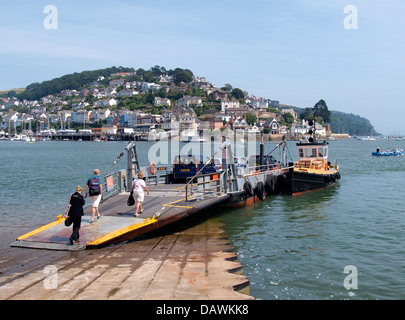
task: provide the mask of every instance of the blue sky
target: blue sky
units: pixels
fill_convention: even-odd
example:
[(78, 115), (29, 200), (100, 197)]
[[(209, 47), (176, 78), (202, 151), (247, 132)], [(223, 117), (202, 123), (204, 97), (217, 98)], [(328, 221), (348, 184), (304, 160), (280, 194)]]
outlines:
[[(404, 82), (405, 68), (405, 18), (405, 2), (398, 0), (374, 1), (360, 0), (259, 0), (243, 1), (235, 0), (197, 1), (193, 0), (155, 1), (29, 1), (1, 1), (0, 38), (0, 90), (24, 87), (33, 82), (41, 82), (70, 73), (114, 66), (122, 66), (148, 69), (156, 64), (169, 68), (187, 68), (219, 86), (229, 83), (250, 93), (300, 107), (311, 107), (323, 98), (331, 110), (350, 112), (368, 118), (378, 131), (387, 134), (405, 134)], [(44, 7), (50, 4), (55, 5), (58, 11), (58, 29), (45, 30), (43, 22), (46, 17)], [(358, 15), (358, 30), (347, 30), (344, 26), (345, 15), (344, 8), (348, 5), (355, 5)]]

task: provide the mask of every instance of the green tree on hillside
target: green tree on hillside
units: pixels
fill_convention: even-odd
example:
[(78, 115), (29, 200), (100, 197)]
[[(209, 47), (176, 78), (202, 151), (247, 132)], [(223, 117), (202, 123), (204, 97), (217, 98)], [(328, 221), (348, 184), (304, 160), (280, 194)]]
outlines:
[(329, 111), (325, 101), (321, 99), (318, 103), (315, 104), (313, 108), (305, 108), (304, 112), (300, 113), (300, 118), (308, 121), (314, 119), (314, 114), (316, 114), (317, 120), (315, 121), (320, 122), (319, 120), (321, 120), (325, 123), (330, 123), (330, 111)]
[(179, 84), (182, 82), (186, 83), (190, 83), (193, 79), (193, 74), (190, 70), (186, 69), (177, 68), (173, 71), (169, 71), (169, 75), (173, 75), (175, 84)]
[(305, 107), (304, 113), (303, 111), (300, 115), (301, 120), (307, 120), (305, 121), (312, 120), (313, 120), (313, 114), (311, 110), (311, 108), (307, 107), (306, 109)]
[(225, 87), (221, 87), (221, 90), (225, 91), (229, 93), (231, 93), (231, 92), (233, 89), (232, 85), (231, 85), (228, 83), (227, 83), (223, 86)]
[(38, 100), (42, 97), (52, 94), (56, 94), (63, 90), (67, 89), (74, 90), (78, 90), (82, 88), (92, 82), (97, 80), (101, 76), (108, 78), (112, 73), (123, 72), (132, 72), (136, 71), (132, 68), (116, 67), (109, 68), (90, 71), (85, 71), (78, 73), (69, 74), (58, 78), (40, 83), (33, 83), (27, 86), (25, 90), (16, 96), (21, 100)]
[(153, 74), (155, 77), (159, 77), (161, 75), (166, 73), (167, 72), (165, 68), (163, 67), (161, 67), (157, 65), (156, 65), (149, 70), (153, 73)]
[(325, 101), (322, 99), (317, 103), (316, 103), (313, 109), (317, 116), (321, 117), (325, 123), (330, 123), (330, 111), (329, 111)]
[(234, 98), (239, 100), (240, 99), (244, 99), (244, 94), (242, 90), (238, 88), (234, 88), (231, 92), (231, 96), (234, 97)]
[(156, 79), (154, 73), (151, 71), (150, 70), (146, 71), (143, 75), (143, 80), (150, 83), (155, 82)]
[(251, 125), (257, 122), (257, 117), (254, 115), (250, 113), (246, 113), (245, 115), (246, 119), (246, 122), (250, 125)]
[(285, 113), (283, 116), (283, 118), (285, 122), (285, 123), (290, 130), (291, 128), (291, 127), (295, 120), (293, 115), (290, 113)]

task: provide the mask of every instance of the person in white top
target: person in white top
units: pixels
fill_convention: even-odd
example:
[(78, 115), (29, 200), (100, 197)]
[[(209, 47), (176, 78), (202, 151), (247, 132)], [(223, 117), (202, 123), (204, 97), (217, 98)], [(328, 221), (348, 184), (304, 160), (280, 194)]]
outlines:
[(134, 179), (132, 187), (133, 196), (136, 202), (135, 211), (135, 217), (139, 217), (138, 211), (143, 214), (142, 202), (143, 204), (144, 198), (144, 190), (149, 194), (149, 190), (147, 189), (145, 181), (142, 178), (145, 176), (141, 170), (138, 174), (138, 179)]

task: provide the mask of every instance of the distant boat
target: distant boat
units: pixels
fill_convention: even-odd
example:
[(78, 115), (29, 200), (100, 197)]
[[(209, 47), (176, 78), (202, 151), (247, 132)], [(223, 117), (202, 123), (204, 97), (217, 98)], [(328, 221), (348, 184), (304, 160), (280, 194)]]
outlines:
[(373, 156), (398, 156), (403, 155), (403, 149), (402, 149), (397, 148), (392, 150), (390, 149), (386, 150), (388, 151), (382, 151), (382, 152), (377, 149), (377, 151), (372, 153)]
[(375, 141), (378, 139), (375, 137), (368, 136), (366, 137), (357, 137), (357, 140), (366, 141)]
[(209, 138), (198, 134), (194, 131), (190, 132), (184, 133), (181, 135), (182, 142), (205, 142), (209, 141)]
[(9, 140), (12, 141), (25, 141), (26, 137), (25, 135), (20, 135), (16, 134), (12, 136), (10, 136)]
[(163, 131), (158, 131), (154, 129), (150, 131), (147, 138), (148, 141), (153, 141), (168, 140), (168, 134), (167, 132), (162, 130)]

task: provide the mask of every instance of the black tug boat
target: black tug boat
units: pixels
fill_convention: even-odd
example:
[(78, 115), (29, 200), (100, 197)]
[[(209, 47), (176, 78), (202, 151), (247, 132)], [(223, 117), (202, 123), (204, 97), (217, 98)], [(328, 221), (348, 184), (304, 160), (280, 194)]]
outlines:
[(338, 179), (340, 179), (339, 167), (336, 161), (332, 165), (328, 160), (328, 141), (318, 142), (315, 133), (315, 121), (313, 121), (313, 129), (309, 132), (313, 134), (307, 141), (297, 143), (299, 157), (290, 170), (290, 194), (295, 195), (327, 187), (334, 185)]

